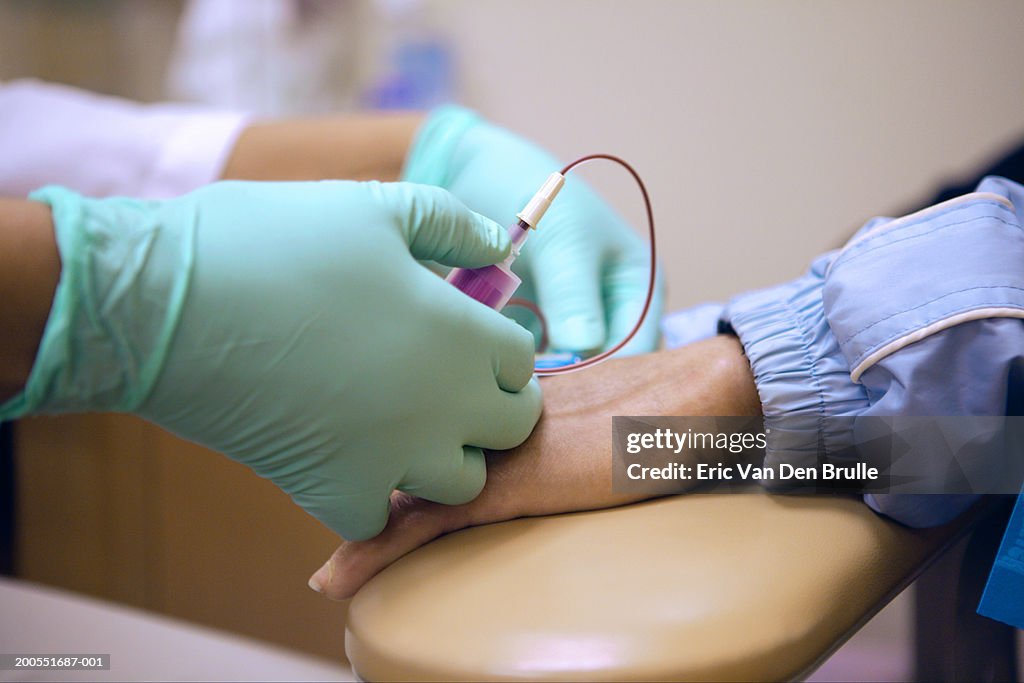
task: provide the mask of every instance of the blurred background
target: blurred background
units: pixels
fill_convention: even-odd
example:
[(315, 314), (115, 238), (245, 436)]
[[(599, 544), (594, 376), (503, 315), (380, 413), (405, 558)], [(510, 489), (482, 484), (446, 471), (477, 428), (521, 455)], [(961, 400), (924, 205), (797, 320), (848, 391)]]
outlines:
[[(543, 0), (0, 0), (0, 80), (31, 76), (145, 101), (190, 100), (269, 116), (429, 107), (448, 100), (462, 103), (546, 146), (563, 160), (593, 152), (612, 152), (634, 163), (651, 190), (669, 288), (669, 311), (797, 276), (817, 253), (837, 245), (871, 215), (900, 213), (923, 204), (942, 184), (962, 179), (1024, 138), (1024, 102), (1018, 76), (1024, 66), (1024, 2), (910, 0), (902, 2), (724, 2)], [(17, 526), (14, 572), (32, 578), (236, 631), (327, 657), (339, 659), (344, 606), (325, 606), (303, 586), (306, 578), (334, 546), (333, 539), (241, 468), (126, 419), (74, 423), (76, 441), (55, 437), (51, 421), (31, 421), (18, 429)], [(882, 677), (909, 675), (901, 653), (910, 636), (905, 602), (897, 601), (847, 647), (865, 647)], [(593, 165), (583, 173), (637, 225), (643, 215), (635, 187), (617, 168)], [(261, 523), (217, 499), (225, 478), (251, 505)], [(109, 448), (123, 450), (123, 472), (114, 477), (96, 474), (112, 468)], [(80, 476), (68, 485), (67, 449), (75, 449)], [(73, 549), (54, 543), (74, 528)], [(219, 529), (224, 518), (238, 521), (231, 534)]]
[[(670, 287), (669, 307), (679, 307), (791, 277), (871, 215), (898, 212), (928, 198), (938, 184), (965, 174), (1024, 137), (1020, 87), (1014, 78), (1024, 61), (1019, 29), (1024, 22), (1021, 2), (916, 1), (898, 2), (712, 2), (581, 0), (196, 0), (0, 0), (0, 79), (31, 75), (146, 101), (186, 98), (273, 115), (426, 106), (449, 100), (463, 103), (546, 146), (564, 160), (595, 151), (615, 152), (634, 163), (651, 187)], [(585, 171), (625, 215), (641, 218), (635, 188), (616, 168), (596, 165)]]

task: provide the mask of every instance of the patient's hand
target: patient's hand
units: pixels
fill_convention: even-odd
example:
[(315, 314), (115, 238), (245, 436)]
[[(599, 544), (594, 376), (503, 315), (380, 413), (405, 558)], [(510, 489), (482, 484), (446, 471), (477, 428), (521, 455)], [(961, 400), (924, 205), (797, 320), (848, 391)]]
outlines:
[(590, 370), (544, 379), (544, 414), (530, 438), (517, 449), (488, 455), (488, 482), (479, 497), (464, 506), (444, 506), (397, 492), (393, 494), (390, 521), (378, 537), (362, 542), (344, 542), (311, 580), (311, 588), (318, 584), (325, 595), (335, 600), (350, 597), (372, 576), (403, 555), (437, 537), (462, 528), (523, 517), (611, 507), (650, 497), (612, 492), (611, 415), (758, 415), (760, 404), (748, 363), (737, 340), (730, 337), (717, 337), (675, 350), (609, 361)]

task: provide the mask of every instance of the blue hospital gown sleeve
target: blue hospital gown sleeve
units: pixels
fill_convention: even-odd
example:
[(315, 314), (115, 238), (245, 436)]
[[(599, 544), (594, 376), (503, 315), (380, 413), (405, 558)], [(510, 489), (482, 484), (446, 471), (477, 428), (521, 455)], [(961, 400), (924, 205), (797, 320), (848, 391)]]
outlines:
[[(722, 320), (739, 336), (751, 364), (768, 427), (777, 422), (785, 427), (769, 432), (766, 462), (808, 465), (851, 446), (857, 420), (866, 416), (1007, 415), (1020, 401), (1024, 355), (1024, 187), (1001, 178), (989, 176), (973, 192), (900, 218), (876, 218), (864, 226), (844, 248), (817, 258), (806, 275), (789, 283), (736, 297), (723, 311)], [(975, 500), (971, 495), (886, 495), (866, 496), (866, 502), (876, 510), (905, 524), (922, 527), (941, 524), (957, 516)]]

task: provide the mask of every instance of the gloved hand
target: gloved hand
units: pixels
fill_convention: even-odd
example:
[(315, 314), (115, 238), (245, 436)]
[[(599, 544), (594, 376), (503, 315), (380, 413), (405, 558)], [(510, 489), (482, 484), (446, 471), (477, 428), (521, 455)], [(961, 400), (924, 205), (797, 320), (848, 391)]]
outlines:
[(86, 199), (60, 187), (43, 188), (32, 197), (51, 205), (64, 270), (26, 391), (0, 408), (0, 416), (92, 410), (132, 412), (242, 462), (289, 493), (295, 502), (347, 539), (366, 539), (384, 528), (394, 487), (441, 503), (458, 504), (474, 498), (485, 483), (485, 464), (480, 448), (508, 449), (527, 438), (541, 410), (539, 387), (531, 380), (533, 351), (529, 332), (468, 298), (417, 263), (416, 258), (474, 268), (501, 260), (509, 251), (503, 228), (467, 209), (444, 190), (401, 183), (230, 183), (214, 184), (177, 199), (159, 202)]
[[(607, 348), (621, 340), (634, 325), (643, 306), (650, 272), (647, 244), (586, 185), (570, 174), (564, 187), (526, 245), (512, 269), (524, 280), (518, 295), (536, 300), (547, 318), (552, 346), (558, 350), (585, 351)], [(564, 166), (534, 144), (485, 122), (471, 112), (454, 106), (436, 109), (420, 129), (408, 155), (402, 177), (406, 180), (445, 187), (476, 211), (507, 227), (551, 173)], [(625, 350), (635, 353), (651, 351), (657, 346), (659, 320), (664, 303), (661, 279), (644, 325)]]

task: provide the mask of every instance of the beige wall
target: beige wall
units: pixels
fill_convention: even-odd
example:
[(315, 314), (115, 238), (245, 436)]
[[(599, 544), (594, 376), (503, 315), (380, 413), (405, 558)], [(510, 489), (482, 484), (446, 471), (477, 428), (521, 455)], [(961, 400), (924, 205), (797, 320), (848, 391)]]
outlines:
[[(1020, 76), (1024, 62), (1024, 2), (717, 2), (578, 0), (546, 1), (434, 0), (461, 53), (466, 101), (568, 158), (593, 151), (612, 151), (635, 163), (651, 188), (670, 285), (669, 305), (679, 307), (797, 275), (815, 254), (829, 247), (871, 215), (896, 211), (926, 196), (939, 180), (974, 166), (1024, 134), (1024, 96)], [(620, 210), (640, 220), (636, 191), (616, 170), (593, 169)]]
[(184, 0), (0, 0), (0, 80), (29, 76), (73, 85), (104, 93), (148, 101), (160, 100), (163, 93), (165, 64), (171, 49), (177, 20)]

